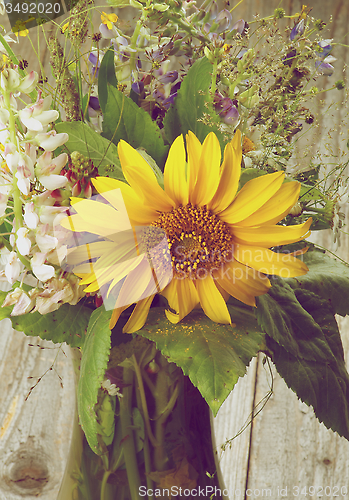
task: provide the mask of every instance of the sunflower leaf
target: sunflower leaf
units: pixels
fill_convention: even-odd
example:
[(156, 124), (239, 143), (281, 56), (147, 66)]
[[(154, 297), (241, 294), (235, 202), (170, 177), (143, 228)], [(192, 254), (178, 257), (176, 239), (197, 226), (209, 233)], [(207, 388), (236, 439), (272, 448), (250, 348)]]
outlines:
[[(185, 134), (190, 130), (196, 135), (198, 139), (202, 142), (211, 131), (215, 132), (220, 143), (223, 152), (224, 146), (224, 142), (223, 135), (218, 128), (218, 118), (213, 109), (212, 100), (209, 92), (211, 81), (212, 65), (205, 56), (193, 64), (184, 78), (173, 104), (166, 114), (164, 120), (164, 129), (166, 137), (170, 144), (175, 140), (178, 135)], [(203, 122), (204, 117), (209, 115), (212, 123), (208, 124)]]
[(95, 408), (97, 401), (98, 392), (106, 370), (111, 346), (111, 332), (109, 328), (109, 322), (112, 311), (105, 311), (103, 306), (94, 311), (91, 315), (83, 348), (77, 397), (78, 407), (79, 421), (91, 449), (98, 455), (103, 453), (98, 440), (98, 429)]
[[(300, 303), (313, 318), (315, 322), (322, 331), (332, 355), (326, 360), (318, 357), (314, 360), (307, 359), (302, 354), (303, 349), (300, 345), (300, 355), (296, 355), (287, 350), (279, 343), (268, 335), (266, 335), (266, 343), (279, 374), (283, 377), (286, 383), (297, 395), (306, 404), (313, 406), (317, 418), (329, 428), (349, 440), (349, 375), (345, 366), (343, 349), (337, 324), (331, 307), (327, 300), (319, 298), (315, 293), (305, 290), (298, 290), (297, 297)], [(308, 347), (314, 346), (311, 339)]]
[(123, 139), (135, 148), (144, 148), (149, 155), (154, 159), (159, 166), (163, 166), (168, 152), (168, 147), (164, 145), (160, 129), (147, 112), (135, 104), (132, 99), (126, 97), (123, 93), (112, 86), (108, 84), (108, 96), (106, 109), (104, 114), (103, 127), (103, 136), (117, 145), (120, 140)]
[(333, 361), (333, 355), (322, 330), (308, 311), (302, 305), (299, 300), (302, 290), (295, 291), (286, 283), (280, 279), (274, 279), (272, 288), (269, 290), (268, 294), (258, 297), (257, 302), (258, 305), (256, 313), (258, 322), (264, 331), (288, 352), (300, 358), (314, 361), (321, 360), (322, 362)]
[(101, 109), (104, 114), (107, 105), (108, 91), (107, 87), (108, 83), (114, 87), (117, 87), (117, 79), (115, 73), (115, 64), (114, 59), (115, 55), (113, 47), (110, 47), (105, 53), (100, 65), (98, 73), (98, 96)]
[(314, 250), (306, 253), (303, 257), (304, 262), (308, 265), (309, 271), (306, 275), (295, 278), (288, 278), (284, 280), (294, 289), (300, 288), (312, 291), (322, 298), (327, 300), (333, 312), (342, 316), (349, 314), (349, 266), (342, 262), (326, 255), (322, 252), (318, 250)]
[(100, 175), (106, 175), (119, 180), (125, 181), (120, 164), (115, 144), (104, 138), (99, 134), (92, 130), (87, 124), (80, 122), (63, 122), (56, 124), (56, 130), (60, 133), (67, 133), (70, 139), (64, 144), (69, 152), (78, 151), (86, 157), (92, 160), (94, 164), (98, 169)]
[[(29, 336), (38, 336), (43, 339), (50, 340), (55, 343), (60, 343), (65, 342), (73, 347), (80, 347), (84, 344), (86, 328), (88, 324), (91, 314), (91, 310), (83, 305), (83, 300), (76, 305), (72, 306), (68, 304), (64, 304), (56, 311), (43, 315), (38, 312), (30, 313), (18, 316), (10, 316), (13, 306), (6, 307), (1, 310), (0, 319), (7, 317), (11, 320), (13, 328), (24, 333)], [(3, 315), (2, 311), (6, 311), (6, 316)]]
[(243, 377), (252, 357), (256, 355), (264, 343), (264, 336), (261, 332), (252, 311), (247, 309), (234, 306), (227, 304), (234, 322), (233, 325), (223, 325), (212, 322), (203, 312), (195, 310), (177, 325), (171, 323), (166, 319), (163, 308), (156, 307), (150, 310), (146, 325), (137, 333), (155, 342), (162, 354), (182, 369), (185, 375), (189, 376), (193, 384), (197, 387), (215, 415), (235, 385), (239, 377)]

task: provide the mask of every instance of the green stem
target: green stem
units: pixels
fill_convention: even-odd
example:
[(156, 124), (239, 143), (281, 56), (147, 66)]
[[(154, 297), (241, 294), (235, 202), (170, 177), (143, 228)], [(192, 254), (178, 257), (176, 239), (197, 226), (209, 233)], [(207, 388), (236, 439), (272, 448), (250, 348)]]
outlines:
[(155, 438), (151, 429), (149, 415), (148, 410), (142, 377), (139, 366), (136, 359), (134, 353), (131, 357), (136, 375), (141, 403), (143, 416), (146, 428), (149, 438), (151, 442), (154, 447), (158, 446), (157, 440)]
[(130, 48), (133, 49), (131, 52), (130, 61), (130, 66), (131, 72), (136, 69), (136, 55), (137, 53), (133, 50), (135, 50), (137, 46), (137, 41), (143, 22), (143, 13), (142, 15), (138, 20), (133, 34), (130, 41)]
[(217, 57), (214, 58), (213, 66), (211, 82), (211, 94), (212, 98), (214, 98), (216, 90), (217, 74), (217, 70), (218, 66)]
[[(15, 223), (15, 232), (23, 225), (22, 204), (20, 196), (20, 192), (17, 183), (17, 179), (15, 175), (13, 175), (13, 193), (12, 193), (14, 205)], [(10, 99), (10, 93), (6, 90), (2, 91), (5, 103), (6, 108), (9, 113), (9, 124), (8, 128), (10, 135), (10, 141), (18, 148), (15, 123), (15, 118), (13, 112), (11, 108)]]
[(108, 479), (112, 471), (108, 470), (105, 470), (102, 481), (101, 486), (100, 500), (105, 500), (105, 492)]
[(141, 485), (135, 448), (133, 433), (131, 427), (132, 424), (131, 419), (132, 399), (133, 379), (134, 377), (133, 370), (129, 368), (123, 368), (123, 382), (125, 385), (123, 391), (123, 396), (120, 400), (120, 419), (122, 431), (122, 440), (124, 451), (124, 455), (128, 481), (131, 498), (133, 500), (141, 500), (141, 497), (139, 493), (139, 489)]

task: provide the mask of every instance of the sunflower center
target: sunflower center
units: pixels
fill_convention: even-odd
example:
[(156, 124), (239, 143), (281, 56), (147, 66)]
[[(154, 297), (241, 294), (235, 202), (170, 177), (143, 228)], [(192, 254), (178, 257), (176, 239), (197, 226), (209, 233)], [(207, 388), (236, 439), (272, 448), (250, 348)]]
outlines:
[(205, 206), (197, 207), (190, 204), (173, 209), (171, 212), (162, 213), (156, 221), (150, 225), (163, 229), (167, 236), (168, 246), (170, 250), (170, 256), (175, 277), (180, 278), (190, 277), (192, 279), (202, 278), (211, 270), (220, 266), (232, 258), (232, 254), (233, 242), (232, 235), (227, 225), (223, 222)]

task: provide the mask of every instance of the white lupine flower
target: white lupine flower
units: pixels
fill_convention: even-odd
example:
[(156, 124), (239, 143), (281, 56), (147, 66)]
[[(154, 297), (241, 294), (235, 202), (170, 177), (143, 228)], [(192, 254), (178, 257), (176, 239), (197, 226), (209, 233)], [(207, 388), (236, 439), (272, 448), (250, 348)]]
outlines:
[(11, 316), (16, 316), (25, 314), (31, 310), (34, 306), (34, 300), (30, 298), (26, 292), (20, 288), (17, 287), (14, 291), (10, 292), (6, 297), (2, 305), (2, 307), (10, 306), (16, 304), (11, 313)]
[(31, 241), (28, 237), (29, 229), (25, 228), (22, 227), (17, 230), (17, 236), (16, 245), (18, 250), (20, 254), (24, 256), (29, 255), (31, 247)]
[(39, 178), (40, 183), (47, 189), (53, 191), (53, 190), (62, 188), (66, 186), (68, 182), (68, 180), (65, 176), (61, 175), (58, 175), (53, 174), (49, 175), (41, 176)]
[(49, 109), (52, 99), (51, 95), (44, 99), (40, 99), (38, 102), (31, 106), (23, 109), (19, 112), (19, 117), (21, 121), (29, 130), (38, 132), (42, 132), (47, 125), (57, 119), (59, 115), (58, 111)]
[(120, 392), (120, 388), (115, 385), (117, 384), (112, 384), (110, 380), (108, 379), (106, 379), (102, 382), (101, 386), (103, 389), (107, 391), (110, 396), (117, 396), (120, 398), (124, 397), (122, 396), (124, 395)]
[(38, 75), (35, 71), (31, 71), (30, 73), (23, 78), (17, 88), (17, 90), (24, 93), (28, 93), (32, 92), (35, 88), (37, 84), (38, 80)]
[(9, 283), (12, 284), (16, 281), (18, 280), (21, 270), (21, 265), (16, 253), (16, 252), (13, 251), (9, 254), (7, 263), (5, 267), (5, 275)]
[(64, 133), (57, 133), (53, 130), (49, 131), (51, 132), (41, 133), (36, 135), (36, 143), (46, 151), (54, 151), (58, 147), (62, 145), (67, 142), (69, 138), (68, 134)]
[(13, 91), (17, 90), (20, 84), (20, 77), (17, 71), (11, 68), (6, 68), (1, 71), (0, 84), (2, 90), (5, 91)]
[(46, 189), (53, 190), (57, 189), (62, 188), (68, 183), (68, 178), (62, 175), (59, 175), (62, 169), (68, 160), (68, 157), (66, 153), (62, 153), (57, 157), (52, 159), (52, 151), (47, 151), (39, 157), (35, 168), (35, 172), (37, 177), (41, 183)]
[(4, 155), (5, 160), (8, 167), (12, 173), (16, 172), (17, 166), (19, 162), (19, 153), (17, 150), (15, 145), (11, 143), (7, 143), (5, 146)]
[(10, 134), (7, 128), (7, 125), (3, 123), (1, 119), (0, 120), (0, 143), (2, 144), (6, 144), (10, 136)]
[(59, 224), (62, 219), (67, 215), (65, 213), (68, 209), (68, 207), (43, 206), (42, 206), (41, 206), (38, 211), (40, 220), (40, 222), (44, 224), (48, 224), (51, 226), (55, 226)]
[[(75, 293), (69, 281), (64, 278), (53, 278), (44, 283), (44, 290), (37, 289), (32, 292), (31, 296), (35, 301), (36, 306), (34, 310), (43, 315), (56, 310), (64, 303), (76, 304), (75, 297)], [(82, 297), (80, 296), (78, 300)]]
[(8, 166), (12, 173), (14, 173), (22, 168), (22, 175), (27, 178), (34, 180), (34, 165), (31, 157), (22, 152), (20, 154), (17, 150), (15, 145), (11, 143), (8, 144), (6, 144), (4, 153), (6, 162)]
[(9, 121), (10, 114), (9, 111), (1, 107), (0, 108), (0, 122), (7, 125)]
[(2, 217), (5, 213), (7, 207), (8, 199), (8, 195), (2, 194), (0, 191), (0, 217)]
[(36, 242), (38, 245), (41, 252), (46, 253), (56, 248), (58, 243), (58, 239), (57, 238), (46, 233), (48, 229), (45, 224), (45, 226), (41, 226), (37, 231), (35, 237), (36, 238)]
[[(10, 43), (16, 43), (18, 42), (10, 37), (12, 36), (7, 35), (3, 35), (4, 40), (9, 44)], [(8, 55), (7, 51), (2, 43), (0, 43), (0, 52), (5, 54)], [(3, 1), (4, 0), (1, 0), (1, 3), (2, 9), (5, 9), (5, 5)], [(1, 10), (0, 13), (0, 15), (4, 15), (6, 13)]]
[(31, 266), (32, 270), (35, 275), (40, 281), (45, 282), (50, 279), (54, 277), (55, 273), (55, 270), (53, 266), (44, 264), (46, 257), (46, 253), (36, 253), (31, 260)]
[(26, 203), (24, 207), (24, 220), (27, 227), (31, 229), (35, 229), (37, 226), (39, 222), (39, 218), (36, 212), (35, 211), (34, 202), (29, 202), (31, 203)]
[(17, 181), (17, 186), (21, 193), (25, 195), (25, 196), (29, 195), (30, 189), (30, 180), (23, 175), (23, 170), (19, 170), (15, 175), (15, 176), (18, 180)]

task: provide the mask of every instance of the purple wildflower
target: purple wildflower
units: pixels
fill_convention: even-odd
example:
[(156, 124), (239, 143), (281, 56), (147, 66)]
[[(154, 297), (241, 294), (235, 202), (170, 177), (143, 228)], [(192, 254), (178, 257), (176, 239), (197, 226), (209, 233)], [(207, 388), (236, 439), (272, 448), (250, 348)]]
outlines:
[(89, 61), (92, 65), (92, 75), (94, 75), (97, 79), (99, 70), (100, 64), (100, 62), (95, 52), (90, 52), (88, 59)]
[(330, 76), (333, 74), (334, 68), (331, 63), (337, 60), (336, 58), (330, 55), (332, 48), (331, 43), (332, 39), (328, 39), (318, 42), (318, 43), (323, 52), (317, 52), (319, 60), (315, 61), (315, 68), (325, 76)]
[(292, 42), (297, 35), (301, 35), (304, 33), (305, 27), (305, 20), (303, 19), (300, 20), (293, 28), (290, 34), (290, 39)]
[(228, 97), (224, 97), (218, 92), (216, 92), (214, 100), (214, 106), (216, 111), (219, 115), (222, 120), (225, 124), (234, 126), (234, 127), (238, 124), (240, 119), (238, 110), (236, 106), (236, 101), (234, 101)]

